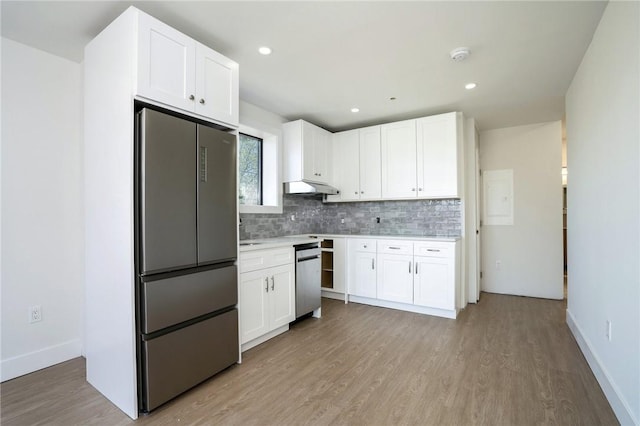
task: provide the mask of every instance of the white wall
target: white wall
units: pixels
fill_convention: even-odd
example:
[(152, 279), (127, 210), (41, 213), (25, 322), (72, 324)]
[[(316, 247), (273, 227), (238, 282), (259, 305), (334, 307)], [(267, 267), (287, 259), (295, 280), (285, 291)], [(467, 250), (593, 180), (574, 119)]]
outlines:
[[(622, 424), (640, 424), (640, 234), (640, 174), (640, 126), (640, 68), (640, 4), (636, 2), (609, 2), (590, 45), (566, 95), (566, 113), (569, 181), (568, 188), (568, 296), (567, 321), (618, 418)], [(611, 342), (606, 338), (607, 320), (612, 324)]]
[[(514, 225), (482, 225), (482, 239), (483, 291), (508, 294), (557, 299), (563, 299), (562, 191), (561, 180), (561, 121), (483, 131), (479, 134), (480, 163), (483, 173), (490, 170), (513, 169), (514, 191)], [(500, 268), (496, 268), (496, 262), (500, 262)]]
[[(82, 71), (80, 65), (3, 38), (2, 43), (2, 245), (1, 381), (5, 380), (81, 355), (83, 280), (83, 217), (81, 119), (82, 113)], [(32, 324), (28, 324), (28, 306), (41, 305), (43, 321)]]

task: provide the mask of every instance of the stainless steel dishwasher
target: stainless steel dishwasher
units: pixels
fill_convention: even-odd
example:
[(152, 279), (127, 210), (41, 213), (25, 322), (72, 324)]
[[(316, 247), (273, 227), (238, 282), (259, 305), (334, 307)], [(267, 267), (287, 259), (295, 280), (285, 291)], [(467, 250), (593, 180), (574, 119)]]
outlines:
[(296, 319), (312, 312), (314, 317), (320, 317), (321, 297), (321, 262), (320, 258), (321, 252), (317, 242), (295, 245), (296, 259)]

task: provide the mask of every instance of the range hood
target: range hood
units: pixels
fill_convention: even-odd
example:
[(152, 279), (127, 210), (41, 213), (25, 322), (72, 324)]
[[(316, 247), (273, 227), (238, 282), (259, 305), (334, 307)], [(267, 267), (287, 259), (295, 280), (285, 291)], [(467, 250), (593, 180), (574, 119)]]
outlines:
[(294, 182), (284, 182), (284, 190), (285, 194), (293, 194), (310, 195), (319, 194), (334, 195), (340, 193), (337, 189), (331, 186), (324, 184), (310, 182), (300, 181)]

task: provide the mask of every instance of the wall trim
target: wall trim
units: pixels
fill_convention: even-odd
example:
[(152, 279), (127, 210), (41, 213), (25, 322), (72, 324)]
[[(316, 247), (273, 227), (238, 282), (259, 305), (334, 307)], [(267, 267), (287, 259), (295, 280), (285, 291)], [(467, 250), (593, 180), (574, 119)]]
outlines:
[(592, 346), (575, 319), (571, 312), (567, 308), (566, 313), (566, 321), (571, 331), (586, 359), (596, 379), (600, 385), (617, 418), (621, 425), (639, 425), (638, 421), (634, 417), (629, 405), (606, 370), (596, 353), (592, 350)]
[(81, 339), (74, 339), (74, 340), (51, 346), (25, 354), (10, 358), (1, 361), (0, 366), (0, 381), (4, 382), (23, 375), (81, 356), (82, 350)]

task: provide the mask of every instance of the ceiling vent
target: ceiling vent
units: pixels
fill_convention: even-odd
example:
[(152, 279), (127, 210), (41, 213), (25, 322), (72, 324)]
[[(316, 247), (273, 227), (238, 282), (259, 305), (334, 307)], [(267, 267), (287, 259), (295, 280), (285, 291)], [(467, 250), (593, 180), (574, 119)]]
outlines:
[(465, 47), (458, 47), (460, 48), (453, 49), (450, 53), (451, 59), (452, 59), (457, 62), (460, 62), (464, 60), (470, 55), (470, 51), (469, 48)]

